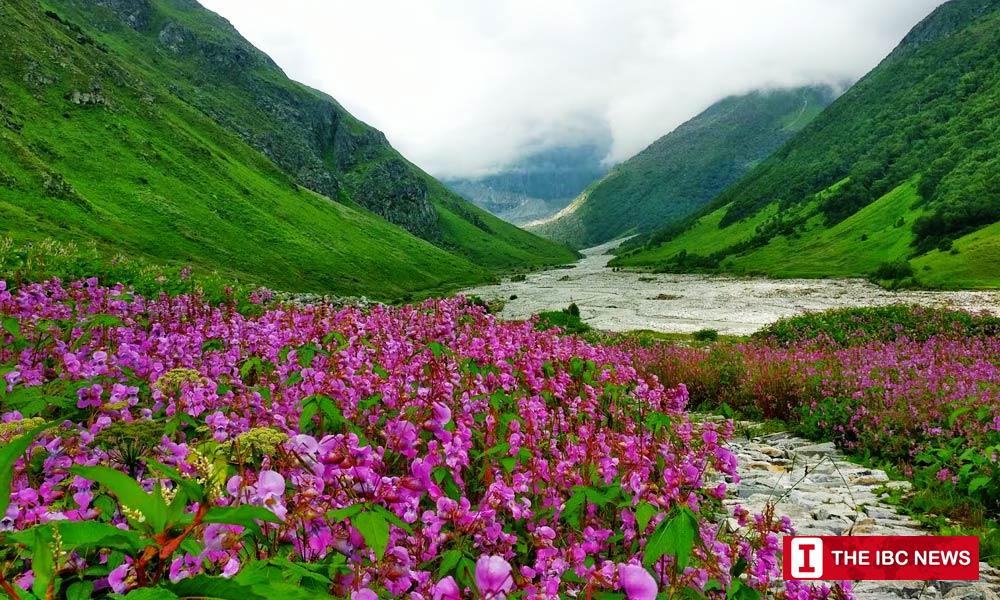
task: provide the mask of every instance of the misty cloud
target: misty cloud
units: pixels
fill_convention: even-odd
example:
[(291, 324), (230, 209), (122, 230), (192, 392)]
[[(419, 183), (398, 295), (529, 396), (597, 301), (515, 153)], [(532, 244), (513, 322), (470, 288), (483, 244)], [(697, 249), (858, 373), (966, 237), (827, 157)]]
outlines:
[(248, 39), (270, 55), (294, 78), (331, 94), (357, 116), (384, 131), (401, 153), (437, 176), (466, 176), (487, 172), (546, 146), (572, 144), (611, 131), (613, 141), (609, 161), (625, 159), (723, 96), (758, 88), (852, 82), (876, 65), (915, 24), (943, 0), (616, 0), (505, 0), (474, 2), (459, 0), (368, 0), (361, 2), (342, 0), (201, 0), (231, 21)]

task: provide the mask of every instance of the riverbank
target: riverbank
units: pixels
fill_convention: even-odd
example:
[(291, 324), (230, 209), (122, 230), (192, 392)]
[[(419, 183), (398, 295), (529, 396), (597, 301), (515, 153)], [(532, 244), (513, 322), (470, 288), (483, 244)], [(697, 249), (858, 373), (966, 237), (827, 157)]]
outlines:
[(700, 275), (655, 274), (612, 270), (606, 266), (612, 256), (608, 253), (620, 240), (583, 250), (584, 257), (569, 268), (549, 269), (497, 284), (465, 289), (462, 293), (490, 300), (506, 300), (501, 318), (522, 319), (544, 311), (561, 309), (573, 302), (579, 306), (582, 319), (596, 329), (615, 332), (649, 330), (667, 333), (689, 333), (703, 329), (713, 329), (728, 335), (746, 335), (781, 318), (807, 312), (849, 307), (878, 306), (900, 303), (950, 307), (974, 312), (987, 311), (1000, 314), (1000, 291), (889, 291), (861, 279), (777, 279)]

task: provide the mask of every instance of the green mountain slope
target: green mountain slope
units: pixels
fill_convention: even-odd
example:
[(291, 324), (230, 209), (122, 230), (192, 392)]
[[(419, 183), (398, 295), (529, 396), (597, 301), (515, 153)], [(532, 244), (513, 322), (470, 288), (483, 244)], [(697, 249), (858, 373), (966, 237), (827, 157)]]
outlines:
[(541, 235), (579, 247), (595, 245), (626, 234), (647, 232), (661, 225), (676, 223), (709, 202), (715, 195), (773, 152), (812, 120), (833, 98), (833, 91), (824, 86), (758, 92), (725, 98), (655, 142), (632, 158), (613, 169), (608, 175), (585, 190), (573, 203), (552, 218), (527, 227)]
[(612, 264), (672, 270), (717, 270), (787, 276), (868, 275), (883, 264), (909, 261), (918, 284), (946, 287), (997, 287), (1000, 283), (995, 222), (1000, 221), (1000, 52), (1000, 0), (951, 0), (918, 24), (889, 56), (774, 155), (716, 197), (707, 207), (683, 224), (661, 229), (647, 238), (628, 246)]
[[(330, 98), (290, 81), (269, 60), (246, 43), (224, 21), (189, 0), (99, 0), (92, 2), (9, 0), (0, 5), (0, 230), (19, 239), (95, 240), (110, 253), (121, 252), (159, 262), (189, 262), (242, 279), (290, 290), (330, 291), (392, 297), (401, 293), (453, 288), (490, 278), (492, 269), (571, 260), (570, 251), (508, 225), (463, 201), (397, 154), (379, 133), (353, 118)], [(319, 164), (309, 157), (321, 142), (326, 143)], [(174, 51), (185, 46), (177, 39), (193, 40), (197, 51)], [(258, 90), (239, 85), (264, 81)], [(296, 170), (289, 155), (303, 161)], [(415, 216), (409, 223), (393, 215)], [(301, 120), (313, 129), (290, 125)]]

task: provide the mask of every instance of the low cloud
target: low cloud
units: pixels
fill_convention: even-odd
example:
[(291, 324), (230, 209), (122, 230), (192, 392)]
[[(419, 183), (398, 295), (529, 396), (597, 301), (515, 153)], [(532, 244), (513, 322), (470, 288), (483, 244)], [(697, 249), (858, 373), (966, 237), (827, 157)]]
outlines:
[(488, 172), (540, 147), (573, 143), (610, 130), (613, 142), (608, 161), (625, 159), (723, 96), (759, 88), (854, 81), (877, 64), (920, 19), (943, 0), (656, 0), (501, 0), (475, 3), (464, 0), (373, 0), (361, 2), (342, 0), (203, 0), (204, 5), (228, 18), (253, 43), (272, 56), (291, 77), (333, 95), (355, 115), (384, 131), (401, 153), (437, 176), (467, 176)]

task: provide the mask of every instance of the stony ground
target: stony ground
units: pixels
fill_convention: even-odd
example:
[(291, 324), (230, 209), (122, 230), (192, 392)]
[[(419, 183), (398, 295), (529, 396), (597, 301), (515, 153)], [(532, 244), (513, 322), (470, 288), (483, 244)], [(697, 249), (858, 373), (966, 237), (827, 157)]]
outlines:
[[(730, 445), (739, 458), (741, 480), (729, 504), (741, 504), (754, 512), (762, 512), (768, 503), (776, 502), (776, 513), (791, 517), (800, 535), (928, 535), (918, 523), (881, 501), (887, 488), (910, 486), (907, 482), (891, 481), (883, 471), (866, 468), (845, 460), (832, 443), (816, 444), (783, 432), (759, 437), (737, 439)], [(1000, 573), (982, 562), (980, 582), (860, 582), (854, 586), (858, 600), (884, 600), (909, 599), (1000, 600)]]
[(594, 328), (616, 332), (644, 329), (672, 333), (689, 333), (709, 327), (725, 334), (747, 335), (778, 319), (806, 312), (848, 307), (875, 306), (898, 303), (956, 307), (976, 312), (985, 310), (1000, 314), (1000, 291), (888, 291), (859, 279), (787, 279), (741, 278), (727, 276), (656, 274), (612, 270), (605, 266), (612, 256), (605, 253), (620, 242), (616, 241), (583, 251), (584, 257), (570, 268), (549, 270), (528, 274), (523, 281), (506, 280), (498, 285), (483, 286), (463, 292), (490, 300), (506, 300), (501, 316), (507, 319), (523, 319), (542, 311), (564, 309), (572, 302), (579, 306), (583, 319)]

